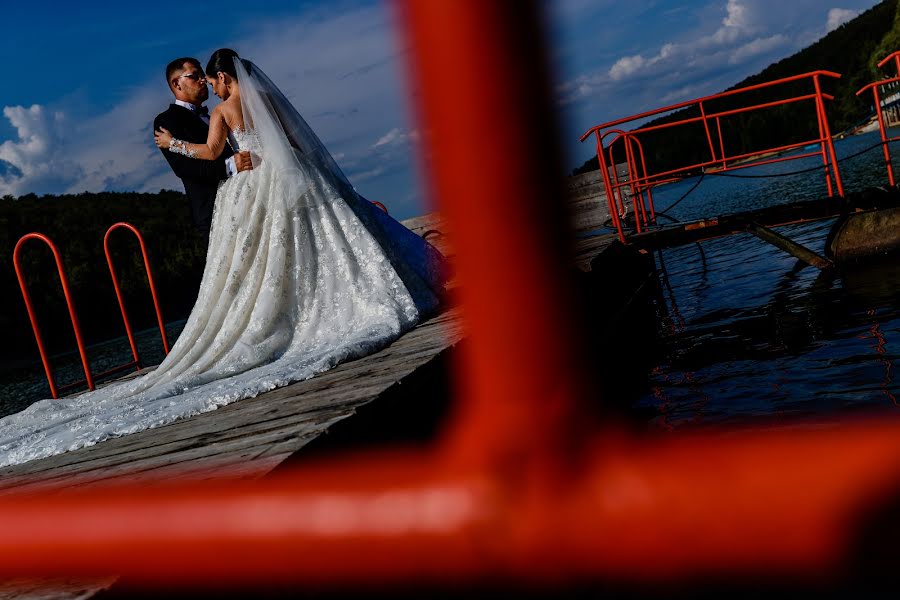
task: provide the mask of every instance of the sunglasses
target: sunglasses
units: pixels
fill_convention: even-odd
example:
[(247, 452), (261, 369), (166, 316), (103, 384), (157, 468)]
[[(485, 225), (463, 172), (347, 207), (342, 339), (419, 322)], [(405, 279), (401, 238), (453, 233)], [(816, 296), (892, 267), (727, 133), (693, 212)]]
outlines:
[(173, 82), (183, 77), (193, 80), (198, 82), (202, 80), (206, 80), (206, 76), (200, 71), (196, 71), (189, 73), (185, 73), (175, 78)]

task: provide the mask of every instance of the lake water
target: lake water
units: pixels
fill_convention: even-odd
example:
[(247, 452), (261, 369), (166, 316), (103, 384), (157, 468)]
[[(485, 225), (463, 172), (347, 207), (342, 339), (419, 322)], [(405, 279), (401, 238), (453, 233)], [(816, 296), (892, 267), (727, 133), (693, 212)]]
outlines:
[[(656, 304), (661, 354), (651, 366), (649, 387), (638, 391), (637, 408), (650, 413), (653, 425), (668, 428), (794, 414), (814, 414), (872, 406), (892, 410), (900, 396), (900, 383), (895, 377), (900, 331), (900, 267), (894, 262), (858, 267), (827, 276), (812, 267), (797, 269), (797, 260), (747, 233), (663, 251), (657, 258), (662, 290)], [(825, 196), (821, 168), (809, 173), (774, 179), (708, 176), (669, 213), (682, 221)], [(0, 415), (16, 412), (50, 395), (40, 362), (24, 367), (0, 370)], [(840, 164), (846, 190), (851, 191), (886, 184), (881, 151), (876, 149)], [(131, 360), (127, 341), (123, 338), (89, 347), (89, 357), (96, 373)], [(831, 220), (783, 228), (779, 231), (821, 253)], [(52, 358), (58, 386), (82, 378), (79, 356), (74, 352)], [(153, 328), (137, 334), (143, 364), (156, 365), (163, 357), (158, 331)], [(816, 158), (738, 170), (739, 175), (762, 175), (792, 172), (819, 165)], [(658, 188), (654, 196), (658, 210), (664, 210), (694, 186), (696, 178)], [(877, 132), (836, 142), (839, 157), (848, 157), (878, 142)], [(183, 321), (168, 325), (169, 341), (174, 342), (184, 325)]]
[[(51, 397), (50, 390), (42, 365), (39, 361), (28, 365), (0, 370), (0, 416), (18, 412), (37, 400)], [(92, 372), (100, 373), (133, 360), (127, 337), (123, 336), (109, 341), (89, 346), (87, 352)], [(83, 369), (78, 352), (74, 349), (70, 352), (50, 357), (57, 388), (84, 379)], [(158, 327), (135, 332), (135, 340), (142, 366), (151, 366), (159, 364), (165, 356)], [(187, 321), (181, 320), (167, 324), (166, 331), (170, 345), (174, 343)], [(128, 371), (124, 371), (112, 377), (123, 376)], [(32, 338), (28, 343), (34, 343)]]
[[(747, 233), (661, 251), (656, 257), (661, 282), (656, 308), (659, 320), (661, 356), (651, 369), (650, 388), (640, 398), (637, 406), (651, 412), (654, 425), (669, 428), (796, 416), (827, 415), (864, 410), (899, 411), (900, 381), (896, 371), (900, 345), (900, 259), (881, 260), (874, 264), (857, 265), (825, 274)], [(821, 169), (814, 172), (774, 179), (708, 176), (669, 213), (675, 218), (689, 220), (824, 196), (826, 191)], [(840, 163), (847, 191), (888, 185), (880, 148)], [(832, 220), (777, 228), (780, 232), (821, 254)], [(656, 210), (664, 210), (683, 196), (698, 180), (693, 179), (662, 188), (654, 195)], [(805, 159), (735, 172), (750, 175), (792, 172), (821, 164), (819, 159)], [(836, 143), (838, 159), (855, 154), (878, 142), (877, 133), (853, 137)]]

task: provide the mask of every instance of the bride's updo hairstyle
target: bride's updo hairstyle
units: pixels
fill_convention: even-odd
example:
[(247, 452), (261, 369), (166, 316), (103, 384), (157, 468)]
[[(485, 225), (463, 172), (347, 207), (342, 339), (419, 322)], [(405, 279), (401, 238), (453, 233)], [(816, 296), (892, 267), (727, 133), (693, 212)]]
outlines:
[[(234, 65), (234, 60), (239, 58), (238, 54), (234, 50), (227, 48), (223, 48), (215, 51), (208, 62), (205, 72), (208, 78), (215, 78), (218, 72), (222, 72), (227, 74), (236, 79), (237, 79), (236, 71)], [(250, 67), (248, 62), (241, 59), (245, 67), (249, 73)]]

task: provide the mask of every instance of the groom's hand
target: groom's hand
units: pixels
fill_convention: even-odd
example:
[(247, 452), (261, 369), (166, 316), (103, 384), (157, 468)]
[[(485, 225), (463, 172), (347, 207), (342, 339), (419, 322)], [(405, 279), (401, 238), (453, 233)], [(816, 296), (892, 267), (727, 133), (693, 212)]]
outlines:
[(235, 165), (237, 172), (252, 170), (253, 167), (252, 164), (249, 151), (241, 151), (234, 155), (235, 161)]

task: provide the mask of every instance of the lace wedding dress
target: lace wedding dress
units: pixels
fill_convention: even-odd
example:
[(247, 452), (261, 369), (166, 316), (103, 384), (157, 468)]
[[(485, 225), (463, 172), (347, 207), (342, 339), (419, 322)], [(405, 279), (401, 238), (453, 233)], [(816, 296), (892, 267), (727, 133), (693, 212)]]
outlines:
[(155, 370), (143, 376), (71, 398), (39, 401), (20, 413), (0, 419), (0, 467), (68, 451), (198, 414), (318, 374), (345, 360), (366, 355), (384, 347), (437, 308), (445, 271), (443, 257), (431, 246), (354, 192), (311, 131), (284, 98), (253, 63), (237, 64), (247, 131), (234, 130), (229, 138), (236, 150), (249, 150), (254, 158), (254, 170), (239, 173), (221, 184), (216, 199), (206, 264), (196, 304), (171, 352)]

